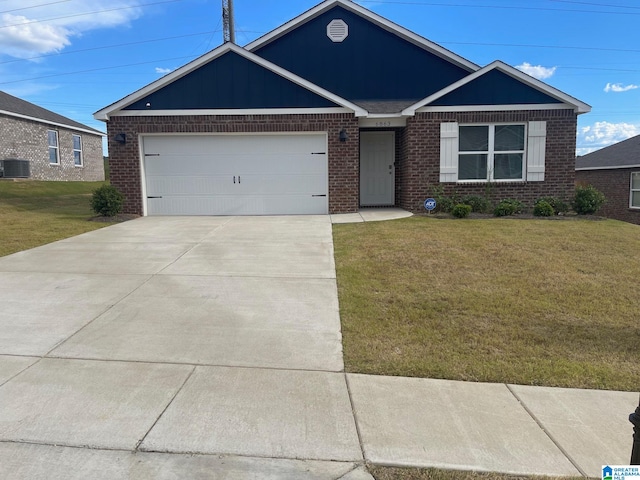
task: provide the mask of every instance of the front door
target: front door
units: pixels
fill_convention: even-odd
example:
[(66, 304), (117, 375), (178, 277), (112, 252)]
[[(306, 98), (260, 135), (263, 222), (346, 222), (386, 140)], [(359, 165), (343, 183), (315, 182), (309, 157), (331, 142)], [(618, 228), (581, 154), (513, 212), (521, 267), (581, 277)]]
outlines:
[(385, 131), (381, 132), (360, 132), (360, 206), (393, 206), (395, 202), (395, 132)]

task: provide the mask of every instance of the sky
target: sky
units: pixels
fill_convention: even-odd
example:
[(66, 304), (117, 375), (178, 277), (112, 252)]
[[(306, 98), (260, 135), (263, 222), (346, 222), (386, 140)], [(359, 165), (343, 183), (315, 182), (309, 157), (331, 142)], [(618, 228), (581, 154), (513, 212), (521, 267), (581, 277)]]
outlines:
[[(577, 154), (581, 155), (640, 134), (640, 1), (630, 0), (358, 0), (359, 4), (481, 66), (501, 60), (592, 106), (592, 112), (578, 116)], [(220, 45), (222, 41), (222, 0), (0, 0), (0, 90), (105, 132), (105, 124), (92, 118), (94, 113)], [(236, 43), (243, 46), (315, 6), (321, 0), (234, 0)]]

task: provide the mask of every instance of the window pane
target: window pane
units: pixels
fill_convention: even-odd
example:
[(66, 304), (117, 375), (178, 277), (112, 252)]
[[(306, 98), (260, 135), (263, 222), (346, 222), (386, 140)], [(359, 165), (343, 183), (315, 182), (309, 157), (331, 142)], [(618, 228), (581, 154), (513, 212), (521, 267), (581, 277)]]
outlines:
[(55, 164), (59, 163), (58, 162), (57, 153), (57, 149), (53, 148), (49, 148), (49, 157), (50, 163)]
[(640, 190), (640, 173), (632, 173), (632, 189), (635, 190)]
[(77, 151), (74, 151), (74, 164), (77, 166), (82, 166), (82, 163), (81, 152)]
[(511, 151), (524, 150), (524, 131), (525, 129), (523, 125), (497, 125), (495, 128), (495, 151)]
[(48, 145), (51, 147), (56, 147), (58, 146), (57, 137), (57, 132), (53, 131), (48, 131)]
[(461, 180), (472, 180), (474, 179), (487, 180), (487, 154), (472, 154), (470, 155), (459, 155), (459, 161), (458, 178)]
[(494, 179), (498, 180), (505, 179), (522, 179), (523, 168), (523, 154), (496, 154), (494, 157)]
[(488, 151), (488, 138), (489, 126), (463, 126), (459, 128), (459, 151)]
[(632, 206), (635, 207), (640, 207), (640, 192), (633, 192), (632, 195)]
[(76, 150), (81, 150), (81, 137), (76, 135), (74, 135), (73, 138), (73, 148)]

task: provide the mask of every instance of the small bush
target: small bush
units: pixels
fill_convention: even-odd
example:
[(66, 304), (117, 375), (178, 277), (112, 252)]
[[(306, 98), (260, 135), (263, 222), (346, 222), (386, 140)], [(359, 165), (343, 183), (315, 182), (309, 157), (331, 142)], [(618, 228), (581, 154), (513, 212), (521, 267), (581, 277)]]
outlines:
[(495, 217), (509, 216), (521, 213), (524, 207), (523, 203), (515, 199), (504, 199), (495, 207), (494, 212)]
[(91, 200), (91, 209), (97, 214), (108, 217), (115, 216), (121, 212), (124, 200), (124, 196), (114, 187), (110, 185), (103, 185), (94, 191)]
[(580, 185), (576, 187), (574, 200), (572, 205), (575, 212), (582, 215), (585, 214), (593, 214), (605, 203), (605, 197), (601, 192), (591, 185)]
[(455, 192), (452, 196), (446, 196), (444, 192), (444, 188), (440, 185), (434, 188), (433, 198), (436, 200), (436, 207), (437, 211), (442, 212), (451, 213), (455, 205), (459, 203), (458, 196)]
[(489, 201), (486, 198), (478, 196), (467, 196), (462, 199), (462, 203), (471, 206), (472, 211), (476, 213), (484, 213), (488, 211), (490, 207)]
[(569, 205), (565, 202), (555, 197), (543, 197), (537, 200), (536, 199), (536, 204), (541, 201), (547, 202), (553, 209), (555, 215), (563, 214), (569, 211)]
[(551, 204), (544, 200), (539, 200), (534, 204), (533, 214), (536, 216), (549, 217), (555, 215), (555, 210)]
[(451, 212), (454, 217), (459, 218), (464, 218), (468, 217), (472, 210), (472, 206), (465, 204), (456, 204), (453, 208)]

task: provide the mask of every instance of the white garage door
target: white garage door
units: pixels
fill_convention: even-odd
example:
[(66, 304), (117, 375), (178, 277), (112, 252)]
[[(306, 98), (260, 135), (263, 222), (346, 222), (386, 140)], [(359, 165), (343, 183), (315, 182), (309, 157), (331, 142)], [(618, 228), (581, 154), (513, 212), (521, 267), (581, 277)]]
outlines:
[(143, 136), (144, 169), (147, 209), (147, 215), (260, 215), (283, 214), (328, 214), (328, 163), (326, 134), (282, 135), (199, 135)]

